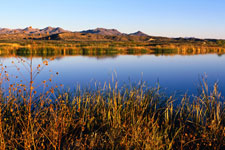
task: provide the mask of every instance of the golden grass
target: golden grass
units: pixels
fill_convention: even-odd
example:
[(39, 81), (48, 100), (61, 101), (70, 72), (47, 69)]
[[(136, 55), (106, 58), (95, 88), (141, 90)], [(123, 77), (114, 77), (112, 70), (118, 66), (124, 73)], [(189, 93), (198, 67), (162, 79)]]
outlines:
[(31, 54), (34, 56), (55, 56), (78, 55), (98, 56), (115, 55), (125, 55), (129, 54), (136, 55), (144, 54), (159, 55), (189, 55), (212, 54), (216, 54), (221, 55), (225, 54), (225, 48), (216, 46), (194, 45), (189, 44), (183, 45), (176, 44), (162, 45), (156, 45), (154, 46), (150, 45), (146, 45), (146, 43), (116, 42), (111, 43), (109, 42), (75, 42), (71, 43), (63, 42), (55, 41), (57, 42), (30, 41), (30, 43), (23, 44), (19, 43), (0, 43), (0, 56), (30, 56)]
[(77, 89), (76, 92), (72, 93), (55, 89), (51, 89), (42, 94), (32, 94), (32, 107), (29, 106), (30, 99), (29, 90), (24, 91), (23, 88), (11, 86), (8, 96), (2, 93), (0, 107), (1, 111), (0, 116), (0, 145), (1, 149), (207, 149), (225, 149), (225, 119), (224, 110), (225, 106), (222, 102), (216, 84), (213, 92), (209, 94), (204, 85), (201, 96), (195, 97), (192, 103), (188, 97), (184, 96), (179, 104), (175, 106), (176, 103), (174, 97), (167, 97), (160, 93), (158, 88), (148, 89), (142, 84), (130, 89), (124, 88), (117, 88), (117, 82), (113, 86), (109, 84), (94, 91), (82, 90)]

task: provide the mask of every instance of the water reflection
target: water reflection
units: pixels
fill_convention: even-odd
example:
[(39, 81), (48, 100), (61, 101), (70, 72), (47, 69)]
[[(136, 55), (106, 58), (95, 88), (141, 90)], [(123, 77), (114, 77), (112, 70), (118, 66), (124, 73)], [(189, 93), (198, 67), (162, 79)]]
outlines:
[[(38, 75), (33, 84), (37, 86), (45, 80), (49, 85), (53, 86), (62, 84), (66, 87), (73, 88), (78, 84), (85, 88), (91, 82), (99, 81), (103, 84), (105, 82), (110, 82), (112, 78), (112, 74), (116, 72), (119, 85), (128, 84), (129, 82), (136, 83), (142, 79), (147, 82), (148, 85), (153, 86), (158, 82), (164, 89), (165, 87), (167, 93), (171, 93), (175, 91), (183, 93), (188, 92), (189, 94), (196, 93), (200, 77), (207, 74), (207, 79), (210, 86), (212, 86), (214, 82), (219, 82), (219, 86), (222, 93), (225, 94), (225, 72), (224, 68), (225, 64), (225, 60), (224, 51), (216, 48), (214, 49), (168, 49), (160, 50), (130, 49), (122, 50), (124, 51), (109, 49), (104, 49), (98, 50), (88, 49), (79, 50), (75, 49), (67, 50), (60, 49), (56, 50), (52, 49), (17, 49), (6, 52), (1, 51), (1, 62), (2, 66), (7, 66), (6, 70), (11, 77), (10, 82), (20, 83), (22, 79), (21, 74), (23, 75), (23, 78), (29, 78), (29, 74), (23, 64), (24, 63), (18, 63), (18, 59), (23, 59), (29, 62), (32, 56), (33, 68), (37, 68), (38, 64), (42, 64), (45, 60), (49, 61), (48, 66), (45, 66)], [(18, 72), (17, 67), (21, 69)], [(60, 73), (56, 76), (57, 71)], [(52, 82), (48, 81), (52, 78)], [(12, 64), (13, 61), (16, 64)]]
[(149, 55), (161, 56), (163, 55), (167, 56), (182, 55), (190, 55), (211, 54), (217, 54), (218, 56), (222, 56), (225, 52), (225, 48), (215, 47), (192, 47), (188, 46), (190, 47), (183, 47), (161, 48), (153, 47), (155, 48), (149, 47), (143, 47), (131, 48), (127, 47), (117, 48), (67, 48), (53, 48), (49, 47), (43, 48), (25, 48), (5, 49), (0, 47), (0, 56), (3, 57), (12, 57), (17, 56), (28, 57), (32, 55), (34, 57), (54, 57), (75, 56), (86, 56), (100, 58), (116, 57), (120, 55), (144, 55), (142, 54)]

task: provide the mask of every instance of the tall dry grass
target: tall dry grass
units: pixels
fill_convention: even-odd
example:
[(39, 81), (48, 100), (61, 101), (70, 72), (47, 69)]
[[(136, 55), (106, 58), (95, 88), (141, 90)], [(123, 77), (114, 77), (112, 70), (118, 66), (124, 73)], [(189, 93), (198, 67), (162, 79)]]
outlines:
[(116, 84), (112, 87), (109, 83), (107, 86), (91, 92), (77, 89), (75, 93), (65, 92), (55, 89), (51, 89), (43, 94), (32, 95), (32, 106), (29, 107), (30, 95), (18, 89), (12, 88), (9, 95), (1, 94), (0, 133), (1, 149), (155, 149), (225, 149), (225, 126), (224, 103), (222, 103), (216, 84), (214, 89), (211, 93), (207, 92), (207, 86), (203, 87), (201, 96), (194, 97), (192, 103), (187, 96), (184, 96), (180, 103), (176, 104), (173, 97), (167, 97), (161, 94), (157, 88), (147, 90), (142, 84), (131, 89), (121, 88), (118, 89)]

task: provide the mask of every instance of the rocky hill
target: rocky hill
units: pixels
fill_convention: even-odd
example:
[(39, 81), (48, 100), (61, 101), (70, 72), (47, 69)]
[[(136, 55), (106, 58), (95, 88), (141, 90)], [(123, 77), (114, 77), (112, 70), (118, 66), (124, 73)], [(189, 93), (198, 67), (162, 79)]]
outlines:
[(4, 28), (0, 28), (0, 34), (50, 34), (48, 35), (54, 34), (66, 32), (71, 32), (66, 30), (65, 30), (59, 27), (56, 28), (52, 27), (47, 27), (43, 29), (32, 28), (31, 26), (23, 29), (12, 29)]
[(106, 35), (122, 35), (122, 33), (115, 29), (109, 29), (101, 28), (98, 28), (94, 29), (82, 31), (79, 33), (87, 33), (85, 34), (89, 33), (93, 34)]
[(140, 31), (137, 31), (137, 32), (129, 34), (129, 35), (142, 36), (150, 36)]

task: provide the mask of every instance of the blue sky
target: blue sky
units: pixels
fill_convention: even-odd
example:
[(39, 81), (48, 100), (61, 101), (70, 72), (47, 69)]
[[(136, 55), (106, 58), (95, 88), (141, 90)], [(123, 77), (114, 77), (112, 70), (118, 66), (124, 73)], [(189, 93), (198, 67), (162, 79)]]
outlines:
[(28, 26), (32, 26), (35, 28), (43, 28), (47, 26), (60, 27), (73, 31), (77, 31), (99, 27), (110, 28), (115, 28), (122, 32), (129, 33), (140, 30), (151, 35), (159, 36), (178, 37), (188, 37), (211, 38), (221, 38), (225, 39), (225, 0), (2, 0), (0, 3), (0, 27), (15, 28), (23, 28)]

